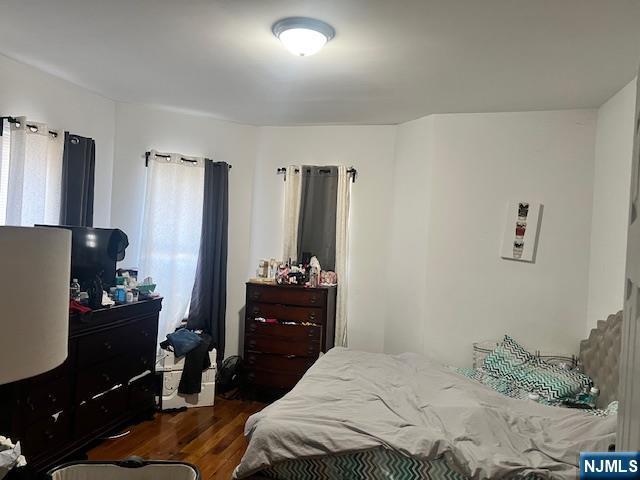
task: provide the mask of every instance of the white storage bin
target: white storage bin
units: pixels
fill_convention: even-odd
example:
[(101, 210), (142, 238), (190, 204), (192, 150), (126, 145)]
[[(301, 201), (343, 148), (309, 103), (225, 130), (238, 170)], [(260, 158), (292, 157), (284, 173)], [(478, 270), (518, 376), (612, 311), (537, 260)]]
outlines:
[(119, 462), (112, 462), (90, 461), (69, 463), (53, 469), (48, 472), (48, 477), (52, 480), (201, 480), (200, 472), (196, 466), (185, 462), (157, 461), (147, 461), (133, 456), (131, 459)]
[(208, 353), (211, 361), (211, 367), (202, 372), (202, 387), (201, 392), (197, 394), (185, 395), (178, 393), (178, 387), (184, 366), (184, 357), (176, 357), (172, 352), (163, 352), (164, 356), (159, 361), (156, 370), (163, 374), (161, 406), (161, 410), (169, 410), (186, 407), (196, 407), (213, 406), (215, 398), (216, 358), (216, 351), (215, 349)]

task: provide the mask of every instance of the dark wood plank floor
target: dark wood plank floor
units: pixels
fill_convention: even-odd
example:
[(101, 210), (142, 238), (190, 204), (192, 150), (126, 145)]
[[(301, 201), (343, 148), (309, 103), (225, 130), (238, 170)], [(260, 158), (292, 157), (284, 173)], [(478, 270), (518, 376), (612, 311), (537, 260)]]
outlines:
[(199, 407), (176, 413), (157, 413), (153, 421), (145, 421), (130, 428), (131, 433), (123, 438), (104, 441), (88, 452), (89, 460), (117, 460), (133, 455), (141, 456), (146, 459), (176, 460), (189, 462), (199, 466), (203, 480), (229, 480), (234, 469), (238, 464), (246, 448), (246, 443), (243, 433), (244, 425), (248, 417), (264, 407), (264, 403), (236, 400), (227, 400), (217, 397), (214, 407)]

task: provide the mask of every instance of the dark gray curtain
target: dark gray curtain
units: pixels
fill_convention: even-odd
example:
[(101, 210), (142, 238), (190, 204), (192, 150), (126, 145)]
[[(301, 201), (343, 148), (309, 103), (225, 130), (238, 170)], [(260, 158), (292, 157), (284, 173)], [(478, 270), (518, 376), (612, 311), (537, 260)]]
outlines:
[(312, 255), (317, 257), (323, 270), (334, 270), (335, 264), (336, 218), (338, 178), (338, 168), (334, 166), (303, 166), (301, 174), (301, 200), (298, 233), (298, 262)]
[(90, 138), (83, 137), (65, 132), (62, 179), (62, 190), (60, 220), (60, 225), (85, 226), (93, 227), (94, 184), (95, 178), (95, 141)]
[(191, 298), (187, 327), (191, 329), (201, 329), (211, 336), (212, 347), (217, 349), (218, 360), (224, 359), (225, 333), (226, 289), (228, 234), (228, 179), (229, 165), (224, 162), (214, 162), (206, 159), (205, 168), (204, 196), (202, 230), (196, 276)]

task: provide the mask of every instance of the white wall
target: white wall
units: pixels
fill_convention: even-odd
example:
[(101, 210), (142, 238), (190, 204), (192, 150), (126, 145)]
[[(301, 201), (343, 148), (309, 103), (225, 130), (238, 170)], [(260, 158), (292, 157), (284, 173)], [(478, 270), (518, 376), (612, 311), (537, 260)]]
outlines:
[(597, 321), (621, 309), (623, 305), (629, 203), (636, 93), (636, 79), (626, 86), (598, 109), (596, 136), (592, 227), (591, 236), (591, 252), (589, 274), (589, 293), (587, 317), (587, 332), (596, 325)]
[(34, 121), (47, 123), (52, 128), (66, 130), (79, 135), (94, 138), (96, 142), (96, 160), (94, 210), (94, 226), (109, 226), (111, 200), (115, 119), (115, 102), (36, 69), (0, 55), (0, 116), (25, 116)]
[(349, 300), (349, 343), (352, 348), (381, 352), (384, 347), (385, 313), (384, 308), (387, 292), (385, 278), (385, 258), (389, 250), (390, 234), (389, 228), (393, 194), (392, 190), (395, 132), (395, 126), (332, 126), (328, 127), (260, 127), (254, 188), (251, 252), (248, 275), (255, 275), (258, 258), (282, 257), (282, 237), (284, 189), (282, 176), (276, 175), (276, 167), (295, 164), (329, 165), (342, 164), (357, 167), (359, 175), (352, 188), (351, 219), (351, 242)]
[[(125, 264), (137, 265), (145, 174), (143, 152), (151, 148), (208, 156), (231, 163), (230, 199), (227, 354), (238, 352), (245, 280), (254, 273), (257, 259), (281, 256), (283, 184), (275, 169), (289, 164), (343, 164), (357, 167), (360, 175), (353, 188), (350, 311), (350, 346), (371, 351), (419, 351), (449, 363), (469, 364), (472, 341), (510, 333), (529, 346), (573, 352), (584, 335), (588, 304), (588, 326), (621, 306), (633, 117), (634, 92), (631, 83), (598, 110), (596, 131), (594, 111), (573, 111), (432, 116), (397, 126), (252, 127), (138, 105), (117, 103), (0, 55), (0, 114), (20, 115), (96, 139), (95, 225), (119, 227), (128, 233), (131, 243)], [(545, 204), (537, 263), (531, 265), (501, 260), (498, 253), (507, 200), (526, 197)]]
[(391, 242), (387, 263), (387, 278), (388, 300), (385, 306), (386, 315), (385, 332), (385, 352), (396, 353), (405, 351), (424, 352), (425, 319), (428, 314), (425, 294), (427, 277), (430, 268), (426, 254), (428, 245), (430, 226), (432, 169), (434, 160), (434, 116), (428, 116), (418, 120), (399, 125), (397, 131), (393, 185), (393, 207), (390, 225)]
[[(438, 115), (401, 126), (397, 144), (396, 215), (405, 236), (417, 232), (417, 244), (403, 239), (390, 247), (418, 267), (415, 273), (408, 272), (405, 282), (392, 275), (391, 291), (396, 292), (396, 305), (410, 298), (413, 306), (397, 316), (387, 316), (387, 351), (419, 350), (441, 361), (462, 365), (471, 363), (471, 346), (474, 341), (493, 338), (509, 333), (529, 347), (566, 352), (576, 352), (584, 331), (587, 295), (595, 128), (595, 111), (569, 111), (483, 114)], [(537, 261), (533, 264), (503, 260), (498, 256), (508, 200), (521, 198), (544, 203), (544, 210)], [(400, 330), (413, 310), (418, 318), (411, 319), (409, 333)], [(416, 284), (406, 284), (415, 276)], [(420, 192), (415, 191), (417, 185), (424, 186)], [(414, 192), (399, 193), (412, 187)]]
[[(217, 120), (210, 117), (183, 114), (146, 106), (118, 103), (116, 112), (117, 126), (115, 156), (113, 175), (114, 179), (112, 205), (112, 226), (120, 228), (128, 234), (130, 243), (123, 265), (137, 266), (139, 257), (139, 245), (146, 176), (144, 164), (144, 152), (151, 149), (208, 157), (218, 161), (225, 161), (233, 165), (229, 177), (229, 249), (228, 254), (226, 355), (233, 355), (238, 353), (240, 317), (245, 302), (244, 288), (249, 268), (247, 254), (249, 250), (252, 187), (255, 164), (256, 128)], [(171, 292), (160, 292), (167, 295)]]

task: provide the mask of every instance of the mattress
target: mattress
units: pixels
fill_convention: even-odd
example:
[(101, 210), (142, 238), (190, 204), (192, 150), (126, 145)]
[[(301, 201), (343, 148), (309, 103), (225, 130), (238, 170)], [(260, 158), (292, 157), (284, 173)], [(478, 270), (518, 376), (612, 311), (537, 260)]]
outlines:
[[(258, 473), (265, 478), (303, 478), (305, 469), (313, 473), (312, 478), (400, 478), (413, 479), (424, 478), (421, 473), (386, 475), (392, 471), (426, 470), (434, 478), (435, 469), (445, 469), (444, 475), (436, 478), (549, 478), (576, 479), (579, 451), (606, 451), (615, 440), (616, 416), (600, 417), (507, 396), (414, 353), (392, 356), (335, 348), (319, 359), (292, 391), (248, 420), (244, 432), (250, 439), (245, 455), (234, 473), (234, 478), (249, 478)], [(364, 477), (357, 476), (368, 468), (373, 469)]]

